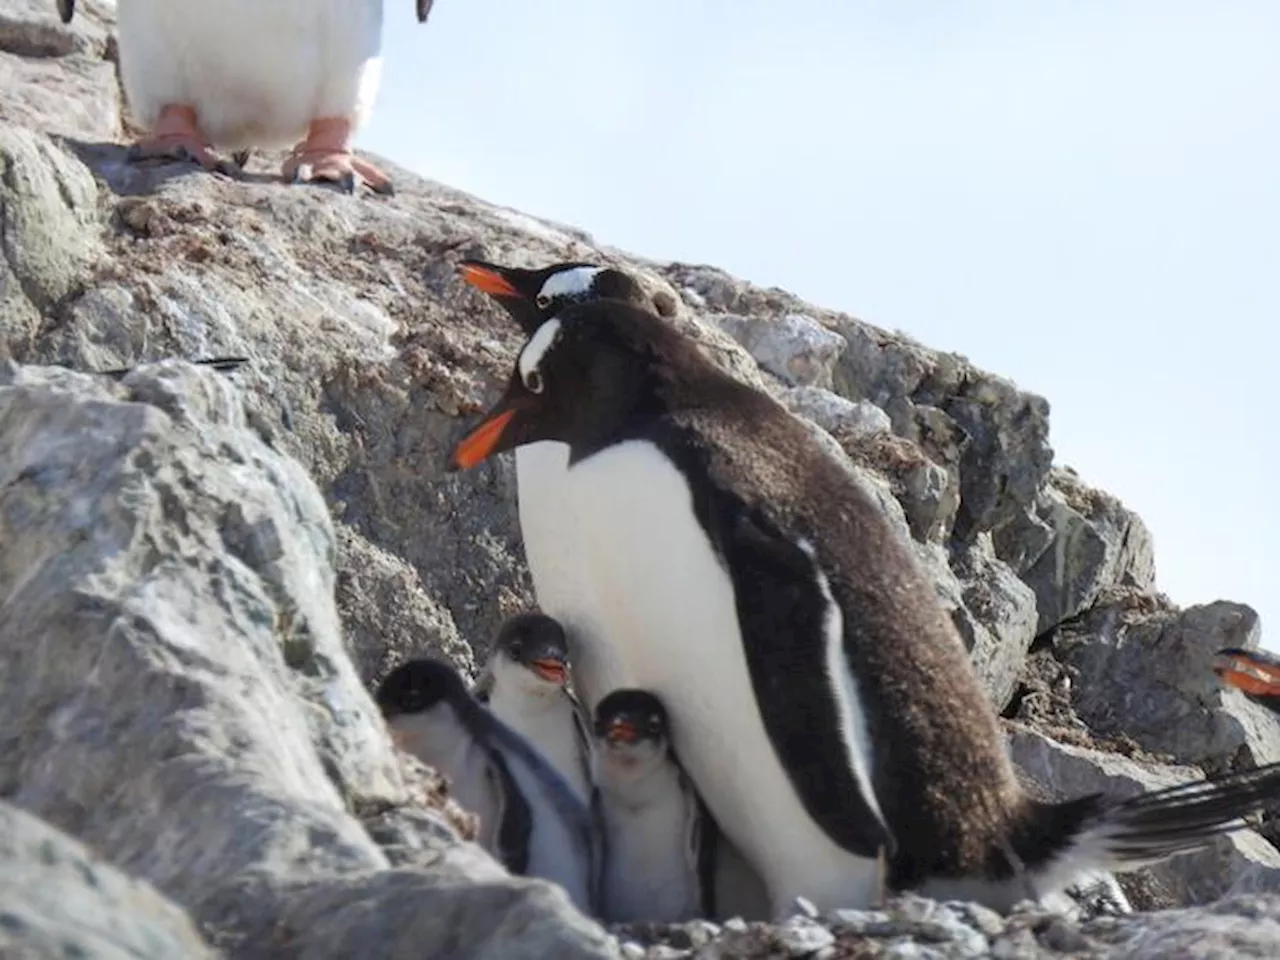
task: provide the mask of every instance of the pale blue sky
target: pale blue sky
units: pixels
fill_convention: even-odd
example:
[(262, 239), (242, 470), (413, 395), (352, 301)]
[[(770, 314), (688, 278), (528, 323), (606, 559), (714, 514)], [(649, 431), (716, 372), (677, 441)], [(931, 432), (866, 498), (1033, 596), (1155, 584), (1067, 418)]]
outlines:
[(387, 0), (385, 85), (361, 146), (485, 199), (584, 227), (601, 242), (656, 258), (706, 262), (966, 356), (1051, 400), (1051, 437), (1058, 459), (1137, 509), (1155, 533), (1160, 586), (1183, 605), (1223, 597), (1251, 603), (1263, 614), (1268, 646), (1280, 648), (1280, 599), (1272, 567), (1280, 517), (1273, 495), (1280, 430), (1272, 413), (1280, 316), (1280, 1), (1076, 0), (1069, 2), (759, 2), (755, 0), (438, 0), (429, 25), (418, 29), (408, 0)]

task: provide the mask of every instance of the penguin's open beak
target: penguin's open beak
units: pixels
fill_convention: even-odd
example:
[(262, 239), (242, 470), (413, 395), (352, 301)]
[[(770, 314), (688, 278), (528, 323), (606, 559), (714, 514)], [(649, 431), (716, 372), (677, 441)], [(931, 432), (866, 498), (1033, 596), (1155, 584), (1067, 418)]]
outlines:
[(525, 295), (513, 285), (504, 275), (501, 268), (480, 261), (466, 260), (459, 263), (458, 272), (462, 279), (470, 285), (491, 296), (525, 299)]
[(458, 443), (451, 457), (451, 468), (456, 469), (470, 469), (495, 454), (514, 446), (508, 431), (511, 423), (518, 411), (518, 407), (504, 400), (472, 431)]
[(606, 739), (613, 744), (631, 744), (636, 742), (639, 736), (637, 726), (627, 717), (616, 717), (607, 724), (605, 732)]
[(1213, 664), (1213, 670), (1225, 684), (1232, 686), (1246, 694), (1258, 696), (1280, 696), (1280, 661), (1259, 651), (1251, 651), (1235, 648), (1218, 651)]
[(562, 686), (567, 678), (567, 667), (563, 660), (549, 656), (543, 656), (531, 661), (531, 667), (542, 679)]

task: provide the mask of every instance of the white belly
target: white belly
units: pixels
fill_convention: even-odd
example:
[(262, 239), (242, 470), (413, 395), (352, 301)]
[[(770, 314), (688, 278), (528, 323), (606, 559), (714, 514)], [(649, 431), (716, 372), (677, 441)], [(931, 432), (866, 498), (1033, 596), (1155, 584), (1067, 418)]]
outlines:
[(382, 0), (118, 0), (120, 67), (130, 108), (137, 121), (150, 129), (162, 105), (172, 102), (194, 106), (202, 132), (223, 149), (284, 146), (301, 139), (311, 120), (323, 117), (348, 117), (359, 126), (368, 115), (380, 83)]
[(601, 907), (603, 918), (609, 922), (682, 922), (700, 915), (701, 903), (695, 855), (689, 850), (690, 798), (674, 787), (637, 810), (614, 805), (606, 799), (602, 801), (608, 853), (605, 863)]
[(742, 646), (732, 586), (693, 515), (689, 492), (682, 476), (654, 446), (638, 441), (615, 446), (568, 469), (565, 493), (573, 500), (581, 525), (577, 541), (591, 585), (574, 601), (597, 631), (596, 643), (606, 642), (628, 683), (657, 693), (671, 714), (675, 751), (720, 825), (765, 880), (775, 912), (789, 909), (795, 897), (803, 894), (821, 909), (866, 906), (876, 897), (876, 861), (851, 855), (834, 843), (808, 816), (770, 743), (755, 701)]
[(604, 628), (590, 599), (592, 579), (590, 572), (591, 555), (582, 541), (583, 519), (567, 479), (569, 447), (559, 442), (539, 442), (516, 449), (518, 508), (522, 540), (539, 608), (565, 626), (571, 646), (572, 669), (576, 693), (590, 714), (604, 694), (627, 683), (626, 674), (611, 645), (604, 641)]

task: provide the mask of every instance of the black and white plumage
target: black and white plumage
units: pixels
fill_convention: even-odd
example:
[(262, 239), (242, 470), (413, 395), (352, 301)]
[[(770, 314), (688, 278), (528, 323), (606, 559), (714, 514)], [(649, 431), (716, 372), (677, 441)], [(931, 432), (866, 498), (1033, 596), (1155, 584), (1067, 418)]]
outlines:
[(719, 824), (763, 876), (778, 915), (803, 895), (820, 909), (868, 906), (888, 889), (954, 890), (1002, 909), (1029, 893), (1055, 893), (1091, 869), (1122, 869), (1198, 846), (1280, 793), (1280, 766), (1115, 805), (1098, 796), (1048, 804), (1029, 797), (1016, 778), (1001, 729), (955, 629), (909, 549), (846, 468), (773, 398), (723, 373), (688, 339), (648, 311), (611, 300), (570, 306), (539, 326), (523, 347), (503, 398), (455, 451), (454, 465), (467, 468), (497, 452), (552, 438), (569, 445), (565, 495), (575, 500), (582, 533), (573, 543), (590, 577), (582, 596), (629, 684), (654, 691), (670, 711), (675, 750)]
[(472, 697), (454, 666), (437, 659), (416, 659), (394, 668), (379, 685), (375, 698), (398, 745), (448, 777), (452, 795), (465, 808), (479, 815), (479, 843), (515, 874), (539, 877), (560, 884), (580, 911), (594, 913), (592, 891), (596, 884), (595, 827), (589, 810), (535, 748), (491, 714)]
[[(625, 675), (619, 673), (591, 604), (582, 602), (591, 573), (582, 566), (590, 560), (574, 543), (581, 528), (577, 507), (563, 480), (569, 457), (569, 446), (555, 439), (523, 445), (515, 451), (518, 511), (523, 545), (539, 608), (562, 623), (570, 639), (576, 691), (590, 711), (606, 692), (627, 685)], [(646, 307), (651, 302), (634, 276), (615, 268), (581, 261), (554, 263), (538, 269), (511, 267), (467, 259), (459, 264), (460, 275), (467, 283), (495, 300), (527, 336), (535, 333), (545, 320), (571, 304), (602, 300), (618, 300)]]
[(566, 634), (558, 621), (541, 613), (525, 613), (510, 618), (502, 624), (484, 672), (473, 693), (492, 713), (536, 747), (567, 781), (584, 804), (589, 802), (591, 741), (586, 714), (567, 685), (569, 678), (569, 654)]
[(696, 791), (672, 752), (666, 712), (660, 700), (647, 691), (623, 689), (611, 692), (598, 703), (592, 727), (596, 741), (593, 757), (594, 804), (602, 832), (601, 886), (596, 896), (602, 919), (611, 922), (680, 922), (713, 914), (712, 849), (703, 845), (704, 812)]

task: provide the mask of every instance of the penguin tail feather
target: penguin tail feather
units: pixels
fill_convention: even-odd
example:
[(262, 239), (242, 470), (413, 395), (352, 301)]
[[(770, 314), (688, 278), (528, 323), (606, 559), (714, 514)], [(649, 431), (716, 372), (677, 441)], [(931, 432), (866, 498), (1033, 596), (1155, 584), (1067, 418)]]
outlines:
[(1102, 870), (1124, 872), (1152, 864), (1179, 853), (1190, 852), (1211, 843), (1216, 837), (1245, 827), (1244, 818), (1280, 801), (1280, 763), (1147, 792), (1123, 801), (1107, 801), (1100, 793), (1057, 804), (1038, 804), (1011, 846), (1022, 860), (1034, 886), (1041, 895), (1068, 886), (1083, 873)]

